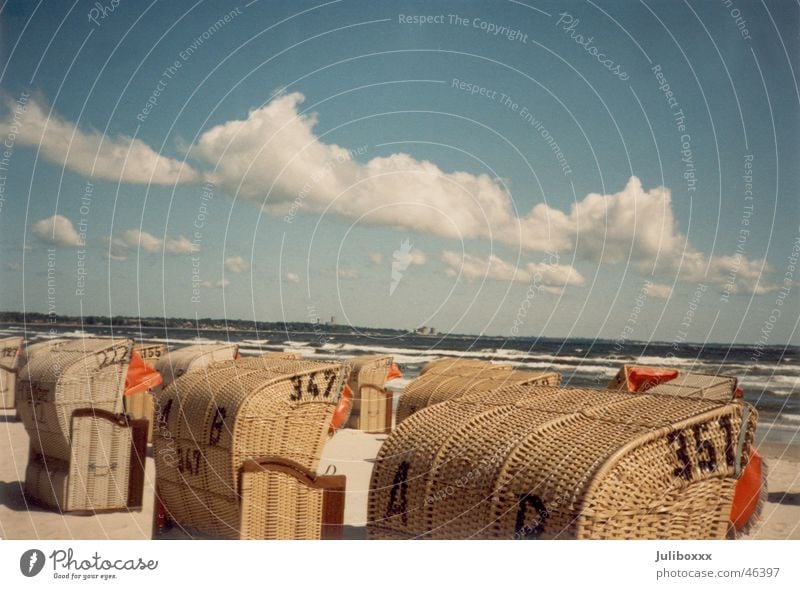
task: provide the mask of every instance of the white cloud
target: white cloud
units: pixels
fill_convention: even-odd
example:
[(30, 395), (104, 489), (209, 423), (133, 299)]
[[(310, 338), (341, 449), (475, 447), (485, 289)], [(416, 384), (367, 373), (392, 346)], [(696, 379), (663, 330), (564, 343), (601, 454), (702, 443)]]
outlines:
[(126, 261), (133, 250), (140, 247), (145, 253), (156, 254), (164, 251), (168, 254), (177, 255), (183, 255), (197, 253), (200, 247), (183, 235), (176, 236), (167, 236), (163, 240), (147, 232), (136, 229), (129, 229), (122, 232), (116, 237), (105, 237), (102, 241), (105, 248), (103, 254), (105, 258), (115, 261)]
[(125, 241), (117, 237), (114, 238), (106, 237), (102, 240), (106, 247), (105, 251), (103, 252), (104, 258), (115, 261), (124, 261), (128, 259), (129, 247)]
[(201, 285), (206, 288), (211, 289), (226, 288), (232, 283), (227, 279), (224, 278), (216, 282), (206, 281), (202, 281)]
[[(433, 163), (400, 152), (362, 162), (351, 159), (348, 149), (321, 141), (315, 132), (317, 114), (299, 112), (304, 96), (297, 92), (278, 96), (264, 106), (251, 110), (243, 120), (233, 120), (209, 128), (190, 149), (191, 157), (215, 171), (204, 175), (176, 160), (158, 154), (141, 141), (125, 136), (106, 137), (95, 131), (82, 130), (57, 116), (49, 116), (40, 104), (32, 100), (16, 141), (41, 146), (45, 158), (81, 173), (115, 181), (161, 183), (213, 181), (222, 191), (253, 201), (270, 213), (283, 214), (298, 209), (312, 213), (328, 212), (367, 223), (449, 238), (494, 240), (521, 252), (553, 252), (574, 254), (575, 259), (600, 263), (628, 263), (645, 275), (690, 282), (701, 281), (733, 292), (762, 294), (775, 288), (762, 274), (771, 270), (763, 260), (732, 256), (708, 256), (696, 248), (681, 231), (673, 213), (670, 190), (661, 186), (645, 190), (640, 180), (632, 176), (621, 191), (610, 194), (591, 193), (564, 212), (542, 202), (525, 211), (517, 211), (514, 199), (500, 179), (461, 171), (446, 172)], [(164, 248), (171, 253), (190, 253), (193, 249), (188, 239), (181, 237), (166, 241)], [(0, 122), (0, 134), (8, 130), (11, 114)], [(155, 242), (142, 239), (142, 248), (150, 252)], [(420, 252), (412, 263), (424, 263), (424, 253)], [(727, 285), (732, 271), (736, 275), (733, 285)], [(383, 257), (369, 256), (374, 263)]]
[(337, 275), (339, 279), (348, 280), (356, 279), (360, 276), (357, 271), (353, 269), (339, 268), (337, 271)]
[(78, 247), (84, 245), (80, 236), (69, 219), (61, 215), (56, 214), (52, 216), (38, 221), (32, 224), (31, 228), (33, 232), (37, 237), (46, 242), (67, 247)]
[(288, 272), (285, 278), (286, 282), (295, 284), (300, 282), (300, 277), (296, 273)]
[(128, 246), (133, 247), (140, 247), (145, 251), (149, 253), (159, 253), (163, 250), (169, 254), (179, 255), (195, 253), (199, 251), (199, 247), (186, 237), (182, 235), (176, 237), (168, 236), (163, 240), (149, 233), (136, 229), (129, 229), (123, 233), (122, 241)]
[[(540, 202), (526, 213), (519, 214), (501, 181), (484, 174), (445, 172), (433, 163), (399, 153), (361, 163), (352, 159), (343, 147), (321, 142), (314, 131), (317, 114), (301, 114), (299, 108), (305, 97), (297, 92), (280, 96), (264, 106), (250, 111), (246, 119), (222, 123), (203, 133), (193, 149), (193, 156), (216, 167), (212, 179), (225, 190), (264, 204), (266, 210), (281, 215), (301, 195), (303, 210), (314, 212), (326, 210), (367, 223), (383, 225), (457, 239), (492, 239), (527, 252), (571, 252), (580, 260), (609, 263), (632, 262), (638, 270), (691, 282), (699, 275), (712, 284), (724, 283), (725, 258), (710, 259), (696, 249), (680, 231), (672, 210), (670, 190), (660, 186), (646, 191), (638, 178), (632, 176), (622, 191), (607, 195), (593, 193), (574, 203), (567, 213)], [(744, 260), (745, 274), (740, 275), (737, 289), (757, 291), (750, 271), (761, 267), (763, 260)]]
[[(78, 128), (72, 123), (55, 114), (48, 115), (48, 109), (35, 100), (30, 100), (18, 126), (15, 142), (40, 148), (40, 152), (47, 160), (86, 176), (116, 182), (166, 184), (200, 182), (200, 174), (182, 162), (159, 154), (142, 141), (125, 135), (105, 136), (96, 130), (86, 131)], [(13, 110), (16, 103), (10, 102), (6, 118), (0, 121), (0, 135), (7, 135), (13, 123)]]
[(553, 263), (528, 263), (518, 266), (503, 260), (495, 255), (491, 255), (487, 258), (466, 254), (461, 255), (453, 251), (443, 251), (441, 257), (447, 266), (447, 275), (452, 276), (462, 275), (469, 280), (484, 280), (509, 281), (530, 283), (549, 292), (558, 292), (566, 286), (576, 286), (580, 287), (585, 285), (585, 278), (572, 266)]
[(382, 263), (383, 259), (383, 254), (379, 252), (371, 252), (370, 254), (369, 252), (369, 257), (370, 261), (374, 264), (378, 264)]
[(663, 299), (668, 299), (671, 295), (673, 290), (671, 286), (663, 284), (655, 283), (650, 283), (645, 286), (645, 291), (648, 297)]
[(249, 263), (244, 259), (240, 256), (233, 256), (225, 259), (224, 266), (225, 264), (225, 268), (237, 274), (241, 273), (249, 269)]
[(129, 229), (123, 233), (123, 239), (124, 243), (131, 247), (139, 247), (149, 253), (156, 253), (160, 251), (162, 247), (162, 240), (146, 232), (135, 229)]

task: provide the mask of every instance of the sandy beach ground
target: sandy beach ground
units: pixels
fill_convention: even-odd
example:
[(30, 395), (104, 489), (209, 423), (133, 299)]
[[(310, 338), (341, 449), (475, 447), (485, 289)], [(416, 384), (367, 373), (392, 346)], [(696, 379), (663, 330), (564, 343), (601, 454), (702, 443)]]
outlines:
[[(154, 469), (152, 457), (147, 460), (144, 506), (141, 512), (108, 514), (92, 516), (62, 515), (27, 504), (21, 488), (28, 456), (28, 438), (21, 422), (14, 420), (13, 412), (0, 410), (0, 522), (0, 537), (7, 539), (150, 539), (152, 528)], [(760, 525), (747, 537), (754, 539), (800, 539), (800, 446), (781, 443), (760, 441), (759, 450), (769, 463), (769, 494)], [(367, 515), (367, 494), (373, 461), (386, 435), (371, 435), (352, 430), (341, 430), (327, 444), (320, 466), (320, 472), (324, 472), (333, 464), (337, 474), (346, 474), (348, 491), (345, 510), (345, 538), (364, 539)]]

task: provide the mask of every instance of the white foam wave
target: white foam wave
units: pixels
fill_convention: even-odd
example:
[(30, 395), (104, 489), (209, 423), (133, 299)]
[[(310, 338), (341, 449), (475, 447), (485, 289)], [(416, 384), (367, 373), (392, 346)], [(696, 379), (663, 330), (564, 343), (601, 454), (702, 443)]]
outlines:
[(267, 339), (255, 340), (257, 339), (244, 339), (246, 340), (241, 340), (240, 344), (243, 344), (249, 346), (263, 346), (269, 342), (269, 340)]

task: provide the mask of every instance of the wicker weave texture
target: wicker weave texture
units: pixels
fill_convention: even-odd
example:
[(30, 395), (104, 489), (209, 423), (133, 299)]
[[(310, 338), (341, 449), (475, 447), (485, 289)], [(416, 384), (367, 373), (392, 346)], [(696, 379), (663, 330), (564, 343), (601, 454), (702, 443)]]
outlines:
[(25, 356), (26, 363), (21, 371), (17, 399), (18, 411), (30, 437), (31, 451), (26, 473), (25, 491), (32, 500), (61, 511), (87, 511), (125, 509), (130, 504), (133, 431), (126, 420), (115, 420), (122, 408), (122, 395), (133, 341), (97, 338), (84, 338), (50, 343), (38, 347)]
[(750, 455), (757, 415), (751, 407), (739, 402), (725, 404), (708, 400), (553, 387), (519, 385), (491, 391), (483, 403), (480, 392), (431, 406), (410, 416), (391, 434), (379, 451), (370, 486), (368, 532), (370, 538), (507, 539), (519, 538), (694, 539), (726, 537), (734, 486)]
[(347, 424), (348, 427), (372, 433), (382, 433), (391, 430), (391, 403), (386, 401), (390, 394), (385, 391), (384, 387), (388, 373), (391, 368), (393, 360), (392, 355), (371, 355), (361, 356), (346, 360), (351, 369), (348, 385), (353, 392), (353, 404), (351, 414)]
[(300, 360), (304, 358), (300, 353), (294, 352), (279, 352), (275, 351), (273, 352), (267, 352), (259, 356), (259, 358), (270, 360)]
[(125, 339), (86, 338), (57, 343), (48, 354), (43, 347), (27, 357), (27, 362), (20, 372), (17, 389), (17, 410), (30, 437), (31, 446), (37, 453), (67, 461), (71, 458), (71, 438), (72, 414), (76, 409), (91, 408), (103, 410), (116, 414), (121, 413), (123, 408), (122, 394), (133, 342)]
[(198, 344), (185, 347), (172, 351), (160, 357), (155, 365), (156, 369), (161, 373), (163, 379), (161, 388), (165, 388), (169, 384), (186, 373), (205, 368), (213, 363), (231, 360), (235, 358), (238, 352), (238, 344), (232, 343), (224, 343), (220, 344)]
[(19, 365), (20, 370), (31, 358), (40, 353), (44, 353), (49, 354), (55, 351), (59, 347), (66, 344), (72, 340), (61, 338), (55, 338), (32, 344), (27, 344), (23, 349)]
[(320, 539), (322, 527), (324, 490), (311, 488), (296, 478), (282, 472), (268, 471), (243, 473), (241, 481), (242, 508), (241, 519), (241, 537), (247, 539), (274, 539), (278, 540), (295, 539)]
[(127, 506), (132, 442), (132, 430), (107, 420), (85, 416), (74, 418), (71, 449), (70, 472), (68, 479), (69, 499), (67, 503), (67, 511), (79, 510), (123, 509)]
[[(700, 398), (726, 402), (734, 398), (738, 383), (737, 378), (725, 376), (678, 371), (677, 378), (656, 383), (643, 382), (636, 391), (653, 394)], [(628, 385), (628, 374), (638, 369), (651, 370), (659, 370), (655, 367), (642, 365), (624, 365), (609, 385), (609, 389), (625, 391), (629, 390)]]
[(554, 386), (560, 384), (561, 378), (558, 373), (515, 370), (507, 365), (499, 365), (481, 361), (456, 359), (458, 360), (440, 360), (430, 364), (406, 388), (399, 400), (397, 412), (397, 423), (399, 424), (415, 412), (431, 405), (477, 392), (485, 392), (508, 387), (515, 384), (535, 383), (543, 385)]
[(17, 375), (21, 349), (23, 341), (23, 337), (10, 337), (0, 339), (0, 409), (13, 409), (15, 406), (15, 395)]
[(156, 395), (157, 425), (154, 440), (158, 492), (169, 517), (181, 525), (211, 536), (223, 538), (241, 538), (241, 501), (238, 479), (240, 468), (245, 460), (271, 455), (289, 459), (314, 472), (317, 467), (334, 409), (340, 397), (347, 370), (343, 365), (336, 363), (276, 358), (248, 358), (243, 360), (217, 363), (186, 374)]

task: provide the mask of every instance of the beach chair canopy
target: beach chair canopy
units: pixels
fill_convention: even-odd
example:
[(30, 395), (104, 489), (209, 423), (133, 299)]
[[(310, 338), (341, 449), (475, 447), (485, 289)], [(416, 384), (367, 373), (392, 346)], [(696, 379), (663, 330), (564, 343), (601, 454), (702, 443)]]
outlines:
[(235, 359), (238, 354), (238, 344), (232, 343), (211, 343), (207, 344), (196, 344), (174, 350), (160, 357), (156, 364), (156, 369), (161, 373), (163, 380), (162, 387), (169, 384), (186, 373), (204, 368), (216, 362), (226, 361)]
[(348, 359), (347, 363), (351, 369), (348, 385), (353, 394), (353, 406), (347, 423), (348, 427), (372, 433), (382, 433), (392, 430), (392, 394), (384, 388), (385, 384), (389, 379), (403, 377), (390, 355), (366, 355)]
[(471, 392), (488, 391), (516, 384), (534, 384), (555, 386), (561, 383), (561, 375), (554, 372), (543, 372), (512, 369), (511, 365), (497, 364), (483, 361), (454, 359), (435, 361), (427, 365), (418, 377), (407, 386), (399, 400), (397, 416), (397, 425), (417, 411), (440, 402), (457, 398)]
[(391, 433), (379, 452), (371, 478), (367, 529), (369, 538), (508, 539), (548, 538), (647, 539), (682, 539), (725, 538), (730, 530), (730, 513), (735, 484), (750, 459), (757, 415), (754, 408), (740, 401), (725, 403), (710, 400), (585, 389), (516, 385), (505, 388), (475, 392), (422, 409), (409, 417)]
[(737, 388), (737, 378), (728, 376), (696, 373), (672, 368), (630, 364), (623, 367), (609, 385), (609, 389), (623, 391), (709, 399), (721, 401), (729, 401), (735, 397)]
[[(273, 494), (277, 484), (295, 486), (314, 479), (332, 416), (347, 378), (347, 368), (338, 363), (276, 358), (247, 358), (236, 361), (219, 362), (186, 374), (156, 394), (157, 425), (154, 440), (158, 495), (168, 518), (179, 526), (216, 538), (269, 538), (304, 537), (316, 530), (312, 537), (320, 537), (323, 514), (308, 503), (307, 493), (295, 492), (293, 501), (286, 501), (285, 490)], [(298, 478), (268, 466), (276, 461), (292, 465), (295, 473), (306, 473)], [(249, 466), (246, 475), (242, 475), (245, 462), (254, 460), (265, 468)]]

